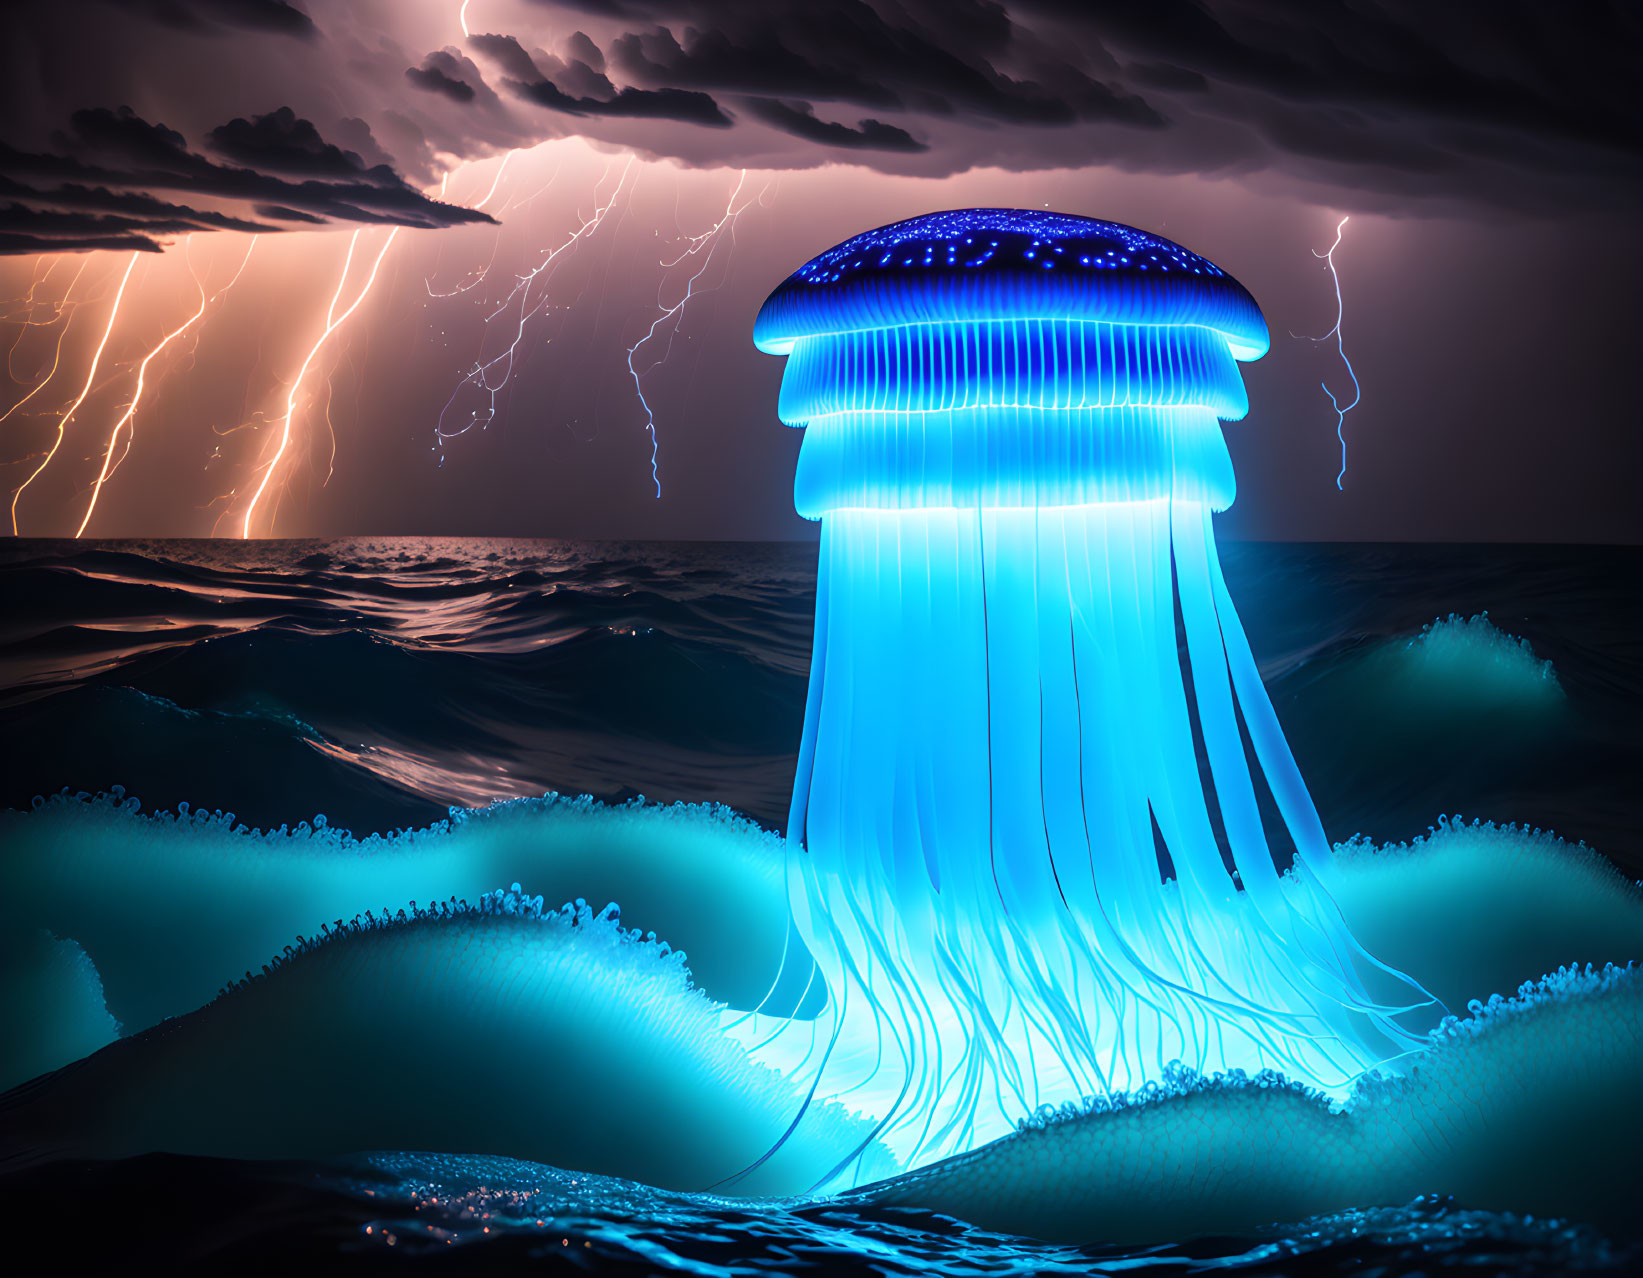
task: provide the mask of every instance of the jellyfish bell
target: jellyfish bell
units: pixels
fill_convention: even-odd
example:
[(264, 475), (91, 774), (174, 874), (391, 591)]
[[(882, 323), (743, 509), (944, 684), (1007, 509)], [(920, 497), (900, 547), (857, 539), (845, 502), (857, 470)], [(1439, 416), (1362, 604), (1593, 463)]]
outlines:
[[(753, 334), (760, 350), (787, 357), (778, 415), (805, 432), (794, 485), (797, 510), (822, 524), (813, 666), (789, 827), (794, 918), (828, 988), (828, 1009), (790, 1065), (810, 1071), (816, 1089), (879, 1115), (882, 1135), (911, 1162), (963, 1149), (1052, 1104), (1146, 1086), (1176, 1067), (1268, 1069), (1334, 1089), (1410, 1045), (1396, 1018), (1423, 997), (1356, 946), (1329, 899), (1329, 846), (1264, 689), (1219, 567), (1210, 517), (1232, 503), (1235, 483), (1220, 424), (1248, 411), (1238, 364), (1267, 351), (1267, 327), (1249, 292), (1215, 265), (1166, 239), (1114, 223), (1050, 212), (976, 208), (931, 214), (856, 235), (799, 268), (763, 304)], [(1264, 784), (1282, 820), (1266, 822), (1256, 795)]]

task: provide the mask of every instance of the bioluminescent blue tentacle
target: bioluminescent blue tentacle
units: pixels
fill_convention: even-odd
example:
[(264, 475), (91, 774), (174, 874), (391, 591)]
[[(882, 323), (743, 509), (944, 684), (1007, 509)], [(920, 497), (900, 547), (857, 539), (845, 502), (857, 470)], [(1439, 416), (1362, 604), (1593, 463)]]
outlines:
[[(1294, 910), (1282, 890), (1261, 822), (1236, 717), (1219, 624), (1210, 591), (1182, 589), (1179, 597), (1191, 659), (1198, 711), (1223, 822), (1242, 884), (1264, 929), (1275, 943), (1293, 952), (1292, 977), (1325, 998), (1343, 1006), (1360, 1006), (1365, 998), (1361, 988), (1343, 987), (1339, 974), (1343, 952), (1335, 937), (1323, 936)], [(1208, 583), (1207, 549), (1200, 516), (1179, 505), (1173, 511), (1172, 542), (1181, 573)]]
[[(896, 1126), (898, 1117), (905, 1123), (904, 1103), (910, 1090), (924, 1082), (920, 1077), (915, 1084), (915, 1070), (921, 1066), (907, 1046), (916, 1036), (911, 1033), (907, 1018), (908, 1007), (898, 966), (885, 963), (887, 980), (896, 999), (896, 1007), (901, 1027), (909, 1033), (893, 1035), (903, 1062), (899, 1092), (884, 1109), (883, 1115), (863, 1139), (862, 1144), (819, 1181), (818, 1185), (825, 1184), (857, 1160), (868, 1146)], [(878, 1035), (882, 1061), (882, 1036), (885, 1026), (884, 1009), (877, 996), (870, 975), (865, 976), (857, 969), (853, 958), (846, 958), (847, 974), (854, 979), (879, 1015), (875, 1029)], [(885, 960), (877, 929), (867, 926), (864, 931), (869, 944), (870, 959)], [(856, 920), (859, 925), (864, 922), (858, 910)], [(838, 1095), (848, 1095), (848, 1088)], [(876, 1065), (872, 1074), (879, 1072)]]
[[(1334, 866), (1322, 825), (1296, 765), (1260, 676), (1215, 554), (1207, 554), (1210, 577), (1234, 686), (1237, 690), (1253, 746), (1296, 846), (1295, 872), (1299, 880), (1315, 887), (1309, 903), (1333, 918), (1339, 917), (1331, 895), (1334, 879)], [(1432, 999), (1423, 988), (1362, 949), (1344, 925), (1330, 935), (1359, 959), (1396, 978), (1421, 998), (1409, 1005), (1386, 1007), (1366, 1006), (1363, 1010), (1391, 1015), (1431, 1005)], [(1409, 1036), (1389, 1021), (1380, 1025), (1394, 1043), (1407, 1047)], [(1203, 534), (1207, 547), (1213, 552), (1213, 530), (1206, 517)]]
[[(811, 676), (807, 691), (804, 728), (796, 771), (794, 789), (789, 808), (788, 840), (803, 846), (813, 773), (816, 764), (815, 753), (818, 720), (826, 686), (827, 627), (829, 608), (826, 580), (818, 576), (812, 649)], [(826, 553), (827, 529), (822, 530), (822, 554)]]
[[(711, 1189), (724, 1189), (738, 1185), (757, 1172), (780, 1153), (793, 1138), (806, 1116), (817, 1103), (819, 1087), (829, 1061), (839, 1043), (848, 1003), (848, 989), (841, 984), (833, 987), (841, 992), (835, 996), (836, 1019), (818, 1068), (810, 1078), (808, 1086), (801, 1100), (794, 1108), (786, 1129), (749, 1163), (712, 1185)], [(810, 1188), (817, 1188), (835, 1178), (843, 1168), (859, 1160), (875, 1136), (867, 1133), (842, 1161), (829, 1168)], [(800, 1070), (793, 1072), (793, 1076), (803, 1077), (802, 1066), (810, 1058), (808, 1049)], [(736, 1022), (724, 1028), (733, 1028)]]

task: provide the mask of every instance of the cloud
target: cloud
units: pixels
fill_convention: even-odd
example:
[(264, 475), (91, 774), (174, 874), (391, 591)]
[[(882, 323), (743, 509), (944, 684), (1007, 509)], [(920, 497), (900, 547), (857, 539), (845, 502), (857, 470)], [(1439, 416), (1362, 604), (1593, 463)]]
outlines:
[(161, 124), (150, 124), (127, 107), (117, 111), (101, 108), (76, 111), (71, 118), (72, 134), (58, 134), (55, 140), (60, 149), (91, 157), (111, 158), (118, 162), (136, 164), (173, 171), (190, 170), (209, 163), (189, 153), (183, 135)]
[[(18, 152), (77, 160), (59, 180), (120, 190), (97, 170), (172, 174), (174, 185), (127, 186), (155, 192), (245, 190), (234, 197), (323, 216), (412, 217), (442, 225), (455, 219), (418, 205), (403, 178), (427, 185), (453, 161), (571, 135), (697, 166), (798, 168), (843, 162), (891, 173), (936, 177), (985, 166), (1020, 171), (1089, 167), (1155, 174), (1208, 173), (1350, 209), (1393, 211), (1630, 209), (1643, 197), (1643, 98), (1629, 89), (1643, 55), (1643, 23), (1628, 0), (1549, 6), (1534, 0), (1432, 4), (1427, 0), (1361, 0), (1349, 6), (1278, 0), (765, 0), (549, 0), (472, 8), (507, 29), (458, 38), (452, 3), (385, 1), (367, 13), (355, 6), (215, 0), (56, 0), (19, 9), (0, 53), (0, 135)], [(382, 199), (312, 190), (303, 200), (218, 172), (229, 167), (285, 181), (381, 188)], [(108, 113), (60, 137), (52, 133), (79, 107), (130, 100), (137, 118)]]
[(1282, 5), (1207, 3), (1197, 0), (1109, 0), (1096, 8), (1074, 0), (1026, 0), (1027, 11), (1050, 15), (1089, 35), (1153, 59), (1155, 74), (1162, 69), (1253, 89), (1293, 103), (1355, 105), (1388, 110), (1394, 119), (1420, 117), (1637, 148), (1643, 117), (1632, 94), (1605, 72), (1623, 72), (1637, 50), (1640, 29), (1633, 6), (1601, 2), (1551, 10), (1524, 0), (1498, 0), (1488, 5), (1431, 6), (1414, 0), (1348, 6), (1316, 5), (1287, 17)]
[(638, 120), (662, 120), (725, 129), (733, 123), (710, 94), (670, 86), (652, 90), (630, 86), (619, 88), (599, 69), (605, 64), (602, 54), (589, 60), (586, 52), (592, 41), (578, 31), (567, 45), (572, 56), (562, 58), (539, 50), (533, 57), (514, 36), (483, 34), (470, 37), (469, 44), (492, 59), (505, 73), (509, 87), (522, 99), (572, 116)]
[(602, 51), (585, 33), (578, 30), (565, 39), (564, 44), (567, 55), (588, 65), (594, 70), (603, 73), (606, 69), (606, 60)]
[(212, 130), (207, 138), (213, 150), (238, 163), (255, 169), (311, 177), (365, 180), (388, 185), (399, 185), (400, 178), (384, 165), (369, 169), (358, 154), (325, 141), (310, 120), (298, 118), (290, 108), (282, 107), (265, 115), (234, 119)]
[[(358, 154), (327, 142), (312, 124), (285, 109), (250, 118), (237, 118), (209, 132), (215, 149), (241, 162), (224, 166), (190, 149), (182, 133), (123, 109), (95, 108), (74, 112), (69, 131), (56, 133), (51, 152), (26, 151), (0, 142), (0, 252), (17, 253), (88, 247), (158, 248), (163, 238), (199, 230), (276, 231), (281, 221), (314, 224), (329, 220), (431, 227), (491, 220), (487, 214), (427, 199), (384, 165), (367, 166)], [(184, 191), (194, 200), (248, 205), (257, 218), (159, 200), (154, 191)]]
[(13, 199), (47, 205), (58, 211), (81, 210), (127, 215), (146, 224), (164, 222), (190, 230), (227, 230), (258, 232), (274, 229), (265, 223), (209, 209), (198, 209), (157, 199), (147, 194), (111, 191), (105, 187), (87, 187), (75, 184), (62, 184), (48, 193), (0, 178), (0, 193)]
[(325, 219), (313, 214), (271, 204), (259, 204), (254, 206), (255, 212), (261, 217), (277, 221), (296, 222), (312, 225), (322, 225)]
[(813, 106), (805, 102), (786, 103), (772, 99), (753, 98), (745, 101), (749, 112), (766, 123), (795, 136), (824, 145), (850, 149), (915, 152), (929, 149), (904, 130), (873, 119), (862, 119), (855, 130), (841, 123), (820, 120), (815, 117)]
[(442, 95), (455, 102), (464, 103), (472, 102), (476, 95), (475, 88), (464, 79), (451, 73), (456, 61), (449, 54), (435, 53), (425, 58), (422, 67), (406, 68), (405, 76), (419, 88)]
[[(1270, 174), (1290, 188), (1351, 192), (1370, 208), (1468, 205), (1520, 210), (1550, 209), (1590, 200), (1616, 209), (1643, 197), (1643, 98), (1629, 90), (1643, 51), (1643, 24), (1624, 0), (1549, 8), (1530, 0), (1435, 6), (1420, 0), (1366, 0), (1361, 4), (1300, 6), (1276, 0), (844, 0), (821, 7), (806, 0), (762, 0), (757, 6), (696, 0), (536, 0), (551, 28), (559, 14), (576, 13), (587, 29), (576, 36), (603, 48), (611, 74), (643, 88), (688, 88), (732, 101), (832, 103), (869, 109), (875, 120), (925, 142), (925, 150), (854, 146), (855, 162), (898, 172), (939, 175), (983, 164), (1025, 169), (1094, 164), (1161, 173)], [(838, 133), (764, 105), (747, 110), (753, 120), (820, 147), (848, 145)], [(726, 161), (736, 163), (738, 146), (739, 129), (726, 139)], [(819, 162), (790, 151), (792, 164)]]
[(744, 43), (736, 43), (722, 30), (691, 31), (687, 50), (669, 28), (659, 27), (649, 31), (622, 34), (611, 42), (610, 62), (641, 82), (701, 87), (741, 93), (810, 98), (884, 108), (900, 108), (903, 104), (901, 93), (880, 82), (864, 77), (858, 65), (837, 66), (799, 53), (772, 28), (749, 30)]
[(531, 83), (542, 78), (542, 72), (516, 38), (506, 35), (476, 33), (468, 38), (468, 44), (497, 63), (509, 78)]
[[(903, 107), (943, 114), (959, 111), (990, 120), (1033, 126), (1056, 126), (1083, 120), (1106, 120), (1145, 128), (1162, 125), (1162, 117), (1139, 95), (1089, 76), (1076, 62), (1043, 49), (1031, 50), (1000, 8), (955, 0), (922, 16), (904, 9), (879, 9), (865, 0), (845, 0), (825, 6), (780, 1), (738, 11), (732, 23), (687, 27), (682, 43), (669, 26), (619, 36), (611, 42), (610, 61), (639, 83), (680, 85), (707, 90), (842, 102), (878, 108)], [(997, 68), (1020, 62), (1016, 75)]]
[(573, 115), (633, 119), (664, 120), (726, 129), (733, 123), (710, 95), (694, 91), (669, 88), (650, 90), (628, 87), (617, 90), (610, 99), (568, 95), (549, 80), (542, 79), (531, 83), (512, 81), (512, 86), (520, 96), (536, 104)]
[(126, 5), (143, 11), (155, 21), (175, 28), (208, 32), (224, 28), (238, 28), (311, 39), (318, 34), (313, 22), (303, 10), (285, 0), (106, 0), (107, 3)]

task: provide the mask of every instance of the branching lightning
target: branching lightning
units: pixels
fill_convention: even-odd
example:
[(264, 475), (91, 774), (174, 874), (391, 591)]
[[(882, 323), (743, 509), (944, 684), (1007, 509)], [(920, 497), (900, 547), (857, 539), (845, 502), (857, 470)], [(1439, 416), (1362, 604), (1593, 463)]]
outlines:
[[(113, 517), (101, 497), (134, 454), (145, 464), (146, 437), (164, 426), (156, 405), (164, 383), (188, 370), (191, 352), (215, 320), (218, 299), (249, 274), (250, 257), (304, 255), (300, 237), (284, 236), (236, 262), (200, 259), (201, 245), (187, 239), (167, 249), (183, 257), (171, 272), (136, 274), (136, 257), (111, 254), (44, 254), (21, 268), (0, 304), (0, 324), (16, 324), (1, 371), (17, 388), (0, 407), (0, 422), (27, 421), (29, 445), (16, 438), (11, 462), (21, 480), (11, 494), (12, 530), (17, 530), (23, 492), (50, 467), (76, 469), (69, 516), (76, 537), (86, 537), (100, 509), (103, 528)], [(626, 243), (626, 220), (639, 212), (644, 161), (632, 154), (602, 158), (573, 149), (555, 152), (530, 148), (498, 153), (491, 164), (456, 168), (436, 180), (439, 195), (478, 188), (468, 206), (498, 215), (545, 209), (573, 172), (583, 193), (568, 223), (526, 249), (525, 262), (509, 268), (519, 240), (498, 230), (494, 238), (457, 240), (476, 253), (454, 278), (438, 269), (443, 241), (427, 259), (435, 269), (419, 271), (429, 301), (465, 296), (464, 324), (481, 321), (478, 347), (437, 416), (433, 445), (443, 465), (446, 442), (499, 420), (539, 348), (561, 350), (561, 317), (581, 300), (569, 276), (601, 269), (587, 254)], [(398, 230), (353, 229), (323, 321), (285, 356), (302, 358), (271, 387), (253, 391), (266, 352), (257, 347), (236, 424), (215, 434), (247, 436), (243, 445), (217, 444), (205, 466), (232, 463), (238, 482), (228, 479), (208, 507), (218, 513), (211, 532), (269, 535), (279, 516), (278, 499), (291, 485), (294, 453), (307, 457), (310, 439), (317, 479), (325, 445), (316, 432), (331, 425), (328, 369), (336, 376), (361, 320), (339, 334), (377, 283)], [(623, 351), (648, 440), (652, 483), (660, 498), (659, 424), (644, 381), (671, 353), (695, 297), (716, 288), (744, 211), (766, 199), (743, 169), (697, 232), (679, 226), (677, 192), (672, 227), (658, 227), (660, 274), (653, 305), (620, 336), (638, 338)], [(315, 308), (325, 284), (309, 284), (301, 294)], [(93, 315), (105, 323), (94, 342), (86, 327)], [(205, 387), (201, 402), (214, 400), (216, 387)], [(467, 26), (468, 3), (457, 9)]]
[[(443, 446), (447, 441), (462, 436), (477, 426), (482, 428), (496, 417), (498, 395), (507, 387), (515, 367), (518, 354), (529, 320), (546, 309), (548, 297), (546, 282), (552, 277), (550, 268), (572, 248), (599, 229), (627, 187), (634, 158), (630, 154), (611, 193), (602, 203), (595, 196), (595, 209), (564, 241), (547, 253), (537, 265), (523, 275), (515, 275), (515, 285), (504, 300), (484, 318), (487, 330), (493, 320), (517, 310), (512, 338), (503, 350), (488, 361), (477, 360), (451, 393), (435, 424), (435, 446), (443, 465)], [(446, 430), (446, 418), (463, 387), (474, 386), (488, 396), (486, 408), (473, 410), (468, 421), (456, 429)], [(532, 287), (541, 278), (545, 287), (532, 299)]]
[(1340, 283), (1333, 255), (1341, 242), (1344, 228), (1350, 218), (1344, 215), (1337, 227), (1336, 238), (1327, 253), (1314, 252), (1314, 256), (1325, 261), (1331, 273), (1337, 304), (1337, 321), (1326, 334), (1305, 339), (1315, 342), (1326, 341), (1333, 337), (1336, 341), (1339, 357), (1354, 385), (1354, 393), (1350, 403), (1341, 404), (1325, 382), (1320, 384), (1337, 414), (1337, 434), (1341, 448), (1341, 465), (1337, 480), (1337, 489), (1344, 492), (1344, 477), (1347, 468), (1346, 443), (1344, 436), (1344, 419), (1347, 414), (1361, 402), (1361, 388), (1350, 360), (1345, 352), (1342, 331), (1344, 312)]
[(70, 308), (69, 298), (85, 269), (90, 256), (85, 254), (64, 296), (63, 302), (57, 305), (57, 315), (62, 316), (64, 321), (56, 343), (52, 365), (45, 375), (20, 399), (0, 415), (1, 424), (26, 404), (52, 381), (60, 364), (63, 344), (72, 323), (73, 312)]
[(114, 327), (125, 291), (139, 254), (134, 251), (130, 256), (111, 307), (106, 326), (90, 364), (85, 382), (80, 392), (58, 420), (56, 437), (40, 463), (13, 493), (10, 510), (13, 535), (18, 535), (17, 506), (22, 493), (48, 466), (60, 448), (71, 420), (93, 387), (102, 356)]
[[(463, 294), (485, 282), (494, 264), (501, 236), (501, 228), (497, 227), (497, 233), (493, 239), (491, 256), (483, 268), (470, 274), (469, 278), (449, 291), (441, 292), (434, 289), (432, 275), (424, 279), (429, 298), (445, 299)], [(491, 185), (484, 197), (472, 206), (476, 210), (483, 210), (496, 193), (514, 152), (510, 151), (504, 154), (495, 174)], [(445, 178), (441, 180), (441, 197), (444, 197)]]
[(325, 328), (310, 348), (288, 391), (279, 441), (273, 455), (262, 467), (262, 475), (243, 516), (241, 538), (249, 539), (256, 510), (281, 462), (289, 446), (299, 399), (304, 381), (313, 362), (332, 335), (358, 308), (372, 289), (379, 269), (400, 228), (396, 226), (389, 231), (371, 266), (365, 282), (352, 302), (339, 315), (337, 308), (348, 277), (361, 230), (357, 229), (351, 235), (348, 250), (328, 310)]
[(253, 236), (236, 273), (222, 289), (208, 297), (203, 283), (193, 269), (192, 262), (188, 255), (191, 244), (185, 242), (184, 255), (198, 292), (198, 306), (190, 316), (167, 334), (139, 361), (133, 397), (111, 429), (99, 473), (93, 484), (87, 508), (74, 535), (77, 540), (83, 535), (95, 509), (104, 484), (119, 464), (114, 455), (122, 433), (126, 431), (126, 449), (128, 453), (135, 431), (134, 420), (144, 393), (148, 368), (154, 359), (202, 318), (211, 302), (225, 294), (239, 279), (250, 259), (257, 237)]
[[(67, 292), (62, 300), (54, 303), (36, 301), (36, 294), (52, 275), (61, 259), (60, 255), (53, 257), (42, 273), (37, 262), (27, 293), (21, 297), (10, 299), (5, 303), (8, 307), (15, 306), (17, 310), (0, 316), (0, 324), (17, 325), (20, 330), (18, 339), (12, 343), (12, 352), (28, 328), (53, 326), (70, 305)], [(48, 319), (34, 319), (34, 312), (46, 305), (52, 310)], [(9, 354), (6, 375), (11, 376)]]
[(644, 411), (651, 450), (650, 465), (657, 498), (661, 498), (662, 490), (659, 474), (659, 445), (653, 409), (644, 395), (640, 373), (634, 362), (637, 352), (652, 339), (664, 324), (669, 325), (668, 347), (650, 368), (666, 361), (673, 338), (677, 333), (687, 304), (695, 293), (697, 284), (710, 265), (717, 247), (727, 231), (733, 235), (734, 227), (742, 212), (755, 201), (750, 200), (738, 207), (736, 201), (744, 186), (747, 174), (744, 168), (728, 198), (723, 215), (704, 233), (687, 237), (688, 247), (673, 260), (660, 262), (665, 271), (706, 250), (700, 264), (687, 280), (683, 294), (672, 306), (662, 306), (659, 289), (657, 304), (661, 312), (653, 321), (645, 333), (627, 352), (627, 365), (640, 405)]

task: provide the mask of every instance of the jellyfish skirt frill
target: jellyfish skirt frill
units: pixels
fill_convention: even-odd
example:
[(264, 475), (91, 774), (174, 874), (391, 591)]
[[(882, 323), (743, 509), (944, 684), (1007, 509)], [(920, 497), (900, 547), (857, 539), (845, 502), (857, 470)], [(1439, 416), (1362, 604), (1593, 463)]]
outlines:
[[(1332, 905), (1328, 843), (1276, 719), (1218, 565), (1211, 514), (1231, 503), (1234, 482), (1218, 419), (1242, 416), (1247, 405), (1235, 361), (1254, 345), (1203, 326), (1054, 318), (959, 319), (840, 332), (839, 308), (817, 303), (813, 335), (777, 306), (793, 279), (766, 304), (760, 345), (789, 354), (781, 418), (807, 427), (796, 483), (798, 509), (823, 523), (813, 665), (789, 834), (793, 915), (830, 995), (822, 1017), (758, 1042), (767, 1060), (810, 1075), (815, 1091), (880, 1118), (879, 1136), (912, 1165), (997, 1136), (1044, 1106), (1146, 1087), (1176, 1061), (1201, 1070), (1268, 1068), (1335, 1092), (1412, 1044), (1395, 1018), (1425, 996), (1362, 952)], [(1264, 784), (1288, 838), (1274, 842), (1256, 796)]]

